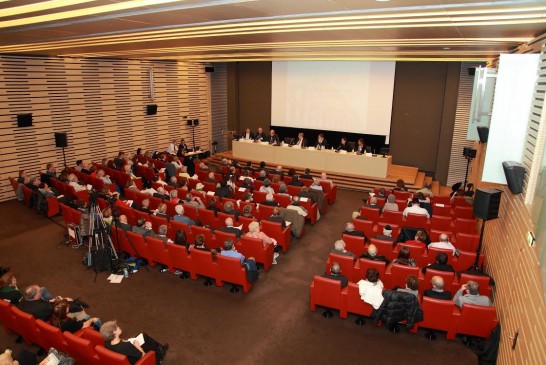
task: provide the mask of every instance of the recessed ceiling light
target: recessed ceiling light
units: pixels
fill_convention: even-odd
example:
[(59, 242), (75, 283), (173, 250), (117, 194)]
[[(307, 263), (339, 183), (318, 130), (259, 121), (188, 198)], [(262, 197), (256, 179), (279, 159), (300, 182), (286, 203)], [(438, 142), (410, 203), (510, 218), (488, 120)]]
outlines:
[(389, 0), (375, 0), (378, 2), (387, 2), (391, 0)]
[(452, 48), (448, 47), (443, 47), (443, 50), (449, 50)]

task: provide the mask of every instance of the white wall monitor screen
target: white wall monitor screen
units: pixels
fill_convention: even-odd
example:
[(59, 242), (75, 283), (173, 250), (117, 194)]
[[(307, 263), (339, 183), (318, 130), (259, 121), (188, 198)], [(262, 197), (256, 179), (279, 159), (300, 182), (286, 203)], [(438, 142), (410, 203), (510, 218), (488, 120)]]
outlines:
[(390, 132), (391, 116), (396, 62), (340, 61), (292, 61), (290, 62), (272, 62), (272, 107), (271, 124), (278, 126), (337, 131), (388, 136)]

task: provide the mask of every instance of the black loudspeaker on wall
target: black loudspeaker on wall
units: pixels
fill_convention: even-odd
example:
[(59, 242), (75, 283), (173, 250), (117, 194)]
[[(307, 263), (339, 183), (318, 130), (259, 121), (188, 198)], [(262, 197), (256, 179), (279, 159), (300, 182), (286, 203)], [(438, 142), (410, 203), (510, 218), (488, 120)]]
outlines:
[(210, 73), (214, 72), (215, 70), (216, 69), (212, 66), (206, 66), (205, 68), (205, 72)]
[(495, 219), (498, 217), (499, 210), (502, 191), (497, 189), (477, 189), (475, 194), (474, 207), (473, 211), (475, 216), (480, 218), (485, 221)]
[(157, 114), (157, 108), (158, 108), (157, 104), (151, 104), (146, 106), (146, 111), (147, 115), (153, 115)]
[(487, 143), (488, 139), (489, 129), (488, 127), (480, 126), (478, 126), (477, 129), (479, 137), (480, 143)]
[(18, 127), (27, 127), (32, 126), (33, 117), (31, 113), (28, 113), (24, 114), (18, 114), (17, 117)]
[(463, 152), (463, 156), (472, 159), (476, 157), (477, 150), (469, 147), (464, 147)]
[(502, 163), (509, 190), (514, 194), (518, 194), (522, 192), (524, 176), (525, 174), (525, 170), (522, 164), (512, 161), (506, 161)]
[(64, 148), (68, 147), (67, 134), (68, 133), (60, 132), (56, 132), (54, 133), (55, 137), (55, 141), (56, 147), (60, 147)]

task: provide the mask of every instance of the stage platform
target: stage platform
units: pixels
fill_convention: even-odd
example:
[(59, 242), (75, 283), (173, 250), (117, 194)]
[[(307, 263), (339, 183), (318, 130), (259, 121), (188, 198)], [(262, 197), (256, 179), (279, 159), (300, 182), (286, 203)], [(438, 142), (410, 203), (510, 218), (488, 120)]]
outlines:
[[(330, 171), (326, 171), (328, 178), (332, 180), (341, 188), (362, 191), (369, 191), (376, 187), (392, 188), (396, 186), (396, 180), (403, 179), (408, 190), (413, 192), (422, 188), (425, 182), (432, 182), (433, 184), (433, 193), (437, 194), (439, 189), (439, 184), (426, 177), (424, 172), (420, 172), (418, 168), (391, 164), (389, 167), (387, 178), (381, 178), (350, 174), (335, 173)], [(233, 159), (232, 151), (227, 151), (212, 155), (207, 161), (214, 164), (220, 164), (223, 157)], [(297, 166), (283, 165), (283, 169), (287, 172), (289, 168), (294, 168), (299, 175), (307, 167), (303, 166)], [(239, 161), (251, 161), (255, 168), (261, 161), (249, 158)], [(322, 171), (312, 171), (311, 175), (319, 177)], [(268, 163), (266, 168), (275, 168), (276, 166)]]

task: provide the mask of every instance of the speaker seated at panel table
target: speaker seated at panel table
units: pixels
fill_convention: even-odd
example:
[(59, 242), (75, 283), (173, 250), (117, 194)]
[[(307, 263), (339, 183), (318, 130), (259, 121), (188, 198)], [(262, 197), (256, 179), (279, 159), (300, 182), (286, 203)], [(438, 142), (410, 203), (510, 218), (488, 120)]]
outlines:
[(497, 189), (477, 189), (475, 195), (474, 203), (474, 207), (473, 211), (475, 216), (480, 218), (486, 221), (489, 220), (496, 219), (498, 216), (502, 191)]
[(518, 194), (522, 192), (525, 170), (522, 164), (514, 161), (506, 161), (502, 163), (509, 190), (514, 194)]

